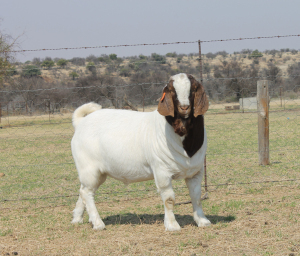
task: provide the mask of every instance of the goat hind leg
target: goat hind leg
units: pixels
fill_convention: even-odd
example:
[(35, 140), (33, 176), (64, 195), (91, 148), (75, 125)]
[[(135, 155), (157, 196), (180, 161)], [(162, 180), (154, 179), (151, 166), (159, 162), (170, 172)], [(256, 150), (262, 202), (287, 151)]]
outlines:
[(75, 209), (73, 211), (73, 219), (71, 223), (75, 224), (76, 223), (83, 223), (83, 216), (85, 208), (85, 205), (82, 199), (81, 195), (79, 195), (78, 201), (77, 201)]
[(99, 230), (103, 230), (105, 227), (105, 225), (101, 219), (95, 204), (94, 199), (95, 190), (87, 187), (82, 186), (80, 190), (80, 194), (85, 204), (89, 217), (89, 222), (91, 222), (93, 226), (93, 228)]
[(88, 182), (91, 184), (86, 184), (86, 181), (85, 183), (81, 185), (79, 198), (76, 204), (76, 206), (73, 212), (73, 219), (72, 223), (82, 223), (84, 210), (86, 207), (89, 217), (89, 222), (92, 222), (93, 226), (94, 229), (98, 229), (101, 230), (105, 228), (105, 225), (101, 219), (95, 205), (94, 198), (94, 194), (95, 192), (98, 188), (106, 179), (107, 175), (105, 174), (100, 174), (97, 179), (93, 179), (92, 182)]

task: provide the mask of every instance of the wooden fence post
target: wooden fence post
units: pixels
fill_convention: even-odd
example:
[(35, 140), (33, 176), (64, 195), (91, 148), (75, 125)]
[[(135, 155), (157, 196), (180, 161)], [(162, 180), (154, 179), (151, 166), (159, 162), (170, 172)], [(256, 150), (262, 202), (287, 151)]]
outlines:
[[(200, 77), (200, 81), (203, 87), (203, 77), (202, 62), (202, 58), (201, 54), (202, 56), (201, 49), (201, 42), (202, 41), (198, 40), (199, 56), (199, 69)], [(207, 171), (206, 160), (206, 156), (205, 154), (204, 165), (204, 174), (205, 190), (206, 194), (204, 195), (207, 197), (208, 188), (207, 183)]]
[(259, 160), (259, 164), (262, 165), (267, 165), (270, 163), (269, 154), (269, 91), (269, 87), (270, 81), (266, 80), (261, 80), (257, 82), (257, 100), (258, 122), (258, 142)]

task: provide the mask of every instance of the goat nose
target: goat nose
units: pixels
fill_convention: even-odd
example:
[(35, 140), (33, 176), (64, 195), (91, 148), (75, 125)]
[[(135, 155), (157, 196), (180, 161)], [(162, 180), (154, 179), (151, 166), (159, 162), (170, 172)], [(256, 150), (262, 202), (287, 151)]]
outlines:
[(185, 111), (190, 107), (186, 105), (183, 106), (180, 106), (181, 109)]

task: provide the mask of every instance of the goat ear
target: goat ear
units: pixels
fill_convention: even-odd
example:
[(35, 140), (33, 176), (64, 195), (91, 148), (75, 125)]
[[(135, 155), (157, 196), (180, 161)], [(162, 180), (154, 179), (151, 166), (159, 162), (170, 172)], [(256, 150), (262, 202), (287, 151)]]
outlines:
[(194, 100), (194, 116), (196, 117), (199, 115), (204, 115), (208, 109), (209, 105), (209, 102), (205, 92), (204, 88), (201, 83), (200, 83), (191, 75), (189, 75), (188, 78), (190, 79), (191, 83), (193, 89), (196, 90)]
[(163, 93), (158, 105), (158, 111), (161, 115), (166, 116), (170, 116), (174, 117), (174, 106), (172, 96), (167, 86), (166, 86), (163, 91)]

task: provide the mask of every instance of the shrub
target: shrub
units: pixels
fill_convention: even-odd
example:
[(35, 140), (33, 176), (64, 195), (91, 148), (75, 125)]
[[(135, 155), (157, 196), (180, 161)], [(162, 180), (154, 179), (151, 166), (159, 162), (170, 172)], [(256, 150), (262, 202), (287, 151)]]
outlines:
[(173, 57), (173, 58), (177, 57), (177, 53), (176, 52), (170, 53), (172, 52), (168, 53), (167, 52), (166, 57)]
[(94, 74), (96, 71), (95, 63), (93, 62), (89, 62), (86, 67), (86, 69)]
[(213, 52), (210, 52), (206, 54), (206, 57), (210, 59), (214, 59), (217, 55), (212, 53)]
[(109, 59), (113, 60), (117, 60), (117, 54), (110, 54), (109, 57)]
[(75, 57), (70, 60), (69, 61), (74, 65), (80, 66), (84, 66), (85, 64), (85, 58), (77, 57)]
[(69, 76), (72, 77), (73, 81), (74, 80), (78, 77), (80, 76), (74, 71), (70, 73)]
[(161, 64), (165, 64), (166, 62), (166, 60), (164, 56), (154, 53), (153, 54), (152, 52), (151, 57), (154, 61), (160, 62)]
[(21, 75), (23, 77), (29, 78), (33, 77), (37, 77), (41, 75), (41, 71), (40, 70), (37, 66), (33, 65), (26, 65), (23, 69)]
[(59, 59), (57, 62), (57, 66), (60, 66), (62, 68), (66, 67), (68, 62), (66, 59)]
[(44, 60), (42, 64), (40, 65), (46, 69), (50, 69), (55, 65), (54, 61), (50, 60)]

